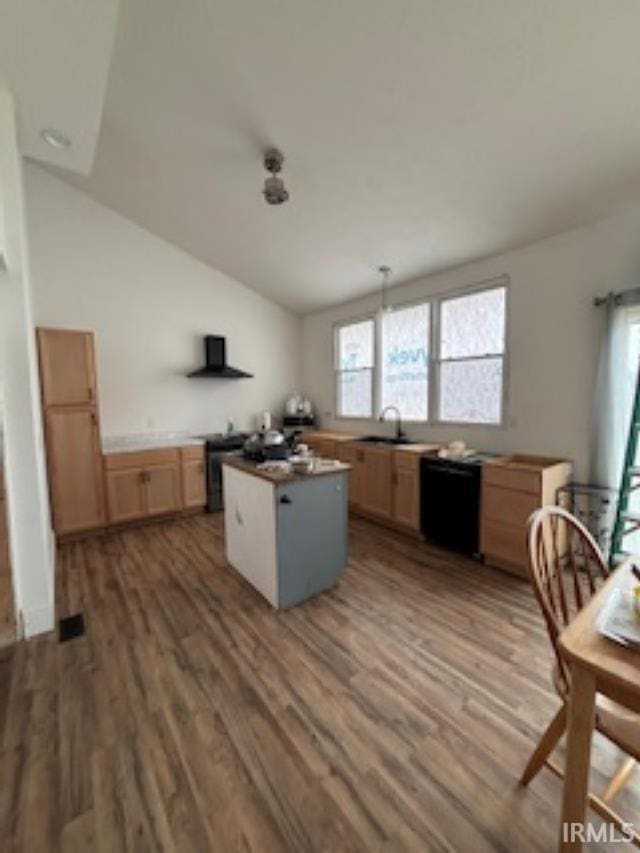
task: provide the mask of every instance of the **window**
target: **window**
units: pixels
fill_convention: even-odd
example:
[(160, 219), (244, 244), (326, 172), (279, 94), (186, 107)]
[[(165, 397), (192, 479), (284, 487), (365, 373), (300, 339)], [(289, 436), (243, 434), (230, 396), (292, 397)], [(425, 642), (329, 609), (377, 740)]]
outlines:
[(428, 396), (430, 307), (428, 303), (422, 303), (382, 314), (381, 345), (381, 409), (390, 405), (396, 406), (400, 412), (403, 420), (416, 421), (426, 421), (428, 416)]
[(372, 318), (338, 327), (336, 339), (336, 368), (337, 414), (342, 417), (369, 418), (373, 415), (374, 332), (374, 320)]
[(495, 287), (466, 295), (444, 299), (440, 304), (439, 374), (438, 378), (439, 394), (438, 419), (442, 421), (488, 424), (498, 424), (502, 421), (506, 306), (506, 287)]
[(503, 422), (507, 294), (506, 279), (496, 279), (486, 285), (459, 295), (435, 297), (422, 303), (398, 306), (393, 310), (337, 326), (335, 332), (336, 409), (338, 417), (370, 419), (387, 406), (397, 406), (404, 421), (497, 425)]

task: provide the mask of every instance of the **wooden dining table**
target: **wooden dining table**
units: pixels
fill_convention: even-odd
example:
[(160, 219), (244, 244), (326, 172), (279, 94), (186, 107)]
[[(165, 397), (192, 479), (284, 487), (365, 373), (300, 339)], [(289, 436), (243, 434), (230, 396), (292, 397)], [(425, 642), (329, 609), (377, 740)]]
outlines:
[(563, 828), (576, 824), (585, 825), (592, 733), (594, 728), (596, 696), (599, 692), (621, 705), (640, 714), (640, 651), (622, 645), (602, 635), (598, 630), (597, 621), (605, 603), (614, 588), (629, 589), (638, 584), (629, 561), (615, 570), (599, 590), (560, 636), (560, 648), (569, 663), (571, 675), (567, 728), (567, 753), (562, 806), (562, 822), (560, 830), (560, 851), (574, 851), (583, 849), (582, 840)]

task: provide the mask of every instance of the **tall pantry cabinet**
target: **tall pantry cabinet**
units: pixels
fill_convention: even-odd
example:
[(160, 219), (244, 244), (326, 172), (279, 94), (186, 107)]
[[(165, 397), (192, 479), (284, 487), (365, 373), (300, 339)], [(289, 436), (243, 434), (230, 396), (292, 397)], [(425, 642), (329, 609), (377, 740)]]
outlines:
[(102, 527), (105, 523), (104, 486), (98, 413), (94, 345), (93, 333), (86, 332), (39, 328), (37, 332), (39, 354), (44, 424), (54, 530), (59, 536)]

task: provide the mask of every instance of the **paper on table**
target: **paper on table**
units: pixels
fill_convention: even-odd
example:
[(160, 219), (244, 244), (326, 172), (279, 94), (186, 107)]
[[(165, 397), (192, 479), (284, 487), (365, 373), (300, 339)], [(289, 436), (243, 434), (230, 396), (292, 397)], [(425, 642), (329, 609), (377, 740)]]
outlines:
[(634, 595), (630, 590), (614, 589), (608, 598), (598, 618), (598, 630), (605, 636), (621, 644), (640, 650), (640, 617), (635, 609)]

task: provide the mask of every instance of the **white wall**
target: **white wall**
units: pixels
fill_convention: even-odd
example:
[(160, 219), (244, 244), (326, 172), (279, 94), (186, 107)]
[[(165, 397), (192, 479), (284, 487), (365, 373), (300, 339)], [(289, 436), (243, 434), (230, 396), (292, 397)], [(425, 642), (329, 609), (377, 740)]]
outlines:
[[(457, 289), (504, 274), (510, 275), (509, 314), (509, 369), (507, 419), (505, 427), (452, 427), (413, 425), (408, 429), (413, 437), (447, 442), (461, 437), (471, 447), (485, 450), (529, 452), (558, 455), (575, 460), (577, 477), (588, 477), (589, 442), (592, 396), (603, 316), (592, 304), (595, 295), (640, 284), (640, 206), (615, 216), (511, 252), (393, 288), (389, 300), (397, 303)], [(375, 295), (305, 317), (303, 323), (303, 388), (317, 404), (324, 426), (364, 432), (389, 431), (391, 425), (335, 419), (334, 392), (332, 365), (332, 325), (335, 321), (376, 309), (380, 298)]]
[[(239, 428), (252, 428), (255, 414), (267, 409), (279, 414), (285, 396), (300, 387), (300, 319), (234, 280), (214, 270), (73, 189), (36, 166), (26, 164), (25, 179), (33, 275), (34, 312), (37, 325), (94, 330), (96, 338), (98, 382), (103, 436), (153, 431), (190, 430), (198, 433), (224, 429), (230, 416)], [(186, 379), (186, 373), (204, 364), (202, 336), (208, 333), (226, 335), (228, 363), (254, 374), (255, 379), (237, 380)]]
[(0, 272), (0, 336), (2, 347), (0, 366), (4, 402), (5, 476), (8, 501), (8, 522), (16, 611), (23, 622), (26, 637), (52, 629), (54, 622), (54, 557), (45, 468), (38, 374), (31, 304), (29, 260), (24, 221), (24, 205), (20, 157), (16, 141), (13, 102), (8, 93), (0, 92), (0, 200), (3, 210), (3, 241), (7, 272)]

